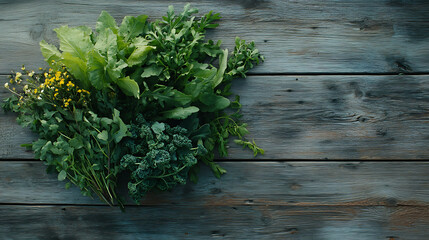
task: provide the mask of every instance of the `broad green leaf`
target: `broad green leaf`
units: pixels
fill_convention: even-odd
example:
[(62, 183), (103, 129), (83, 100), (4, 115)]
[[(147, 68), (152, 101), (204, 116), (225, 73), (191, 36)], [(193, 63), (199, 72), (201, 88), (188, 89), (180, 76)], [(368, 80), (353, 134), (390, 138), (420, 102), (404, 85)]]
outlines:
[(79, 58), (74, 56), (68, 52), (63, 52), (62, 55), (62, 61), (65, 65), (68, 71), (77, 79), (84, 85), (84, 88), (88, 88), (90, 85), (89, 80), (87, 74), (87, 65), (85, 61)]
[(207, 82), (200, 78), (198, 78), (194, 80), (185, 85), (184, 93), (193, 97), (193, 99), (197, 99), (201, 93), (203, 93), (207, 91), (212, 91), (210, 84), (207, 84)]
[(67, 172), (64, 170), (62, 170), (58, 175), (58, 180), (61, 181), (65, 180), (67, 176)]
[(61, 54), (57, 48), (53, 45), (50, 44), (43, 40), (40, 42), (41, 52), (45, 60), (51, 67), (53, 67), (52, 60), (59, 62), (61, 59)]
[(220, 55), (219, 62), (219, 68), (213, 80), (212, 81), (212, 87), (214, 88), (216, 87), (222, 82), (224, 73), (226, 69), (227, 65), (228, 50), (226, 49), (222, 52), (224, 53)]
[(160, 103), (163, 108), (165, 103), (166, 104), (172, 106), (177, 106), (175, 107), (183, 106), (191, 102), (193, 96), (187, 95), (171, 87), (167, 87), (162, 85), (154, 85), (157, 86), (162, 86), (152, 92), (149, 91), (145, 92), (146, 97), (147, 96), (152, 97)]
[(199, 110), (200, 109), (194, 106), (189, 106), (191, 107), (182, 108), (184, 107), (178, 107), (174, 109), (162, 112), (162, 113), (165, 118), (174, 119), (185, 119), (192, 114), (198, 112)]
[(134, 38), (143, 33), (145, 25), (146, 19), (149, 17), (146, 15), (141, 15), (137, 17), (129, 16), (124, 17), (124, 18), (121, 25), (119, 29), (119, 34), (123, 37), (126, 42)]
[(155, 48), (156, 47), (148, 46), (148, 41), (143, 38), (139, 37), (134, 40), (133, 44), (135, 48), (134, 50), (128, 58), (127, 61), (128, 65), (131, 66), (142, 64), (142, 63), (146, 58), (149, 52)]
[(53, 30), (57, 33), (57, 36), (60, 41), (60, 49), (65, 53), (70, 53), (71, 56), (82, 59), (82, 60), (86, 61), (87, 57), (87, 53), (92, 50), (93, 46), (92, 41), (91, 43), (90, 35), (92, 31), (90, 28), (82, 26), (83, 27), (70, 28), (67, 26), (62, 26)]
[(194, 63), (194, 76), (200, 78), (205, 79), (209, 79), (213, 78), (216, 74), (217, 73), (216, 68), (207, 69), (208, 65), (209, 64), (204, 64)]
[(125, 63), (121, 58), (120, 60), (116, 62), (117, 61), (113, 59), (109, 59), (109, 61), (106, 67), (107, 72), (109, 77), (110, 77), (111, 81), (116, 82), (122, 75), (123, 77), (122, 70), (128, 66), (127, 63)]
[(105, 70), (106, 62), (103, 56), (101, 56), (95, 49), (88, 54), (88, 64), (89, 68), (88, 70), (89, 76), (89, 80), (94, 87), (99, 90), (104, 88), (108, 86), (109, 82), (112, 82), (107, 78)]
[(118, 28), (115, 20), (108, 12), (104, 11), (102, 11), (97, 21), (96, 25), (96, 29), (97, 33), (100, 33), (106, 29), (111, 29), (113, 33), (117, 34), (118, 32)]
[(120, 112), (116, 109), (114, 109), (113, 122), (117, 123), (119, 126), (119, 130), (113, 134), (113, 138), (115, 142), (115, 143), (119, 143), (122, 139), (124, 137), (128, 135), (127, 133), (128, 128), (127, 127), (124, 123), (120, 117)]
[(153, 76), (159, 76), (163, 69), (164, 68), (156, 65), (151, 65), (149, 66), (144, 68), (144, 72), (141, 75), (142, 78), (147, 78)]
[(140, 91), (137, 82), (132, 79), (128, 76), (127, 77), (119, 78), (116, 83), (121, 89), (123, 93), (129, 96), (133, 96), (137, 98), (139, 98)]
[(202, 111), (209, 112), (213, 112), (225, 109), (226, 108), (230, 105), (230, 100), (222, 96), (212, 93), (206, 92), (199, 97), (199, 100), (205, 105), (206, 105)]
[(101, 126), (104, 128), (110, 127), (108, 126), (111, 125), (113, 121), (112, 119), (108, 118), (101, 118), (100, 121)]
[(94, 47), (97, 50), (103, 55), (108, 58), (115, 58), (116, 60), (116, 55), (118, 51), (117, 41), (117, 37), (112, 31), (109, 27), (100, 32), (97, 38), (97, 41)]
[(172, 91), (174, 94), (172, 98), (173, 98), (173, 104), (177, 106), (182, 106), (186, 105), (192, 101), (192, 96), (185, 94), (182, 92), (175, 89), (172, 90)]
[(97, 138), (101, 140), (108, 141), (108, 134), (107, 130), (103, 130), (102, 132), (97, 135)]
[(151, 128), (155, 134), (161, 134), (165, 129), (165, 124), (163, 123), (155, 122), (151, 127)]

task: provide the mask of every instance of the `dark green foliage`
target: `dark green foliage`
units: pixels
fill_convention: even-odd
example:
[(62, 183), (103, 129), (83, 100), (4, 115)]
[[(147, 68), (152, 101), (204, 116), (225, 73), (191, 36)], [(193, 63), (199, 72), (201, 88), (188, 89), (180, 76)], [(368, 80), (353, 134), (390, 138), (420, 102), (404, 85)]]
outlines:
[[(28, 127), (39, 135), (39, 139), (31, 145), (37, 158), (45, 162), (50, 171), (57, 172), (59, 180), (69, 180), (65, 187), (70, 187), (70, 182), (78, 186), (84, 195), (96, 194), (100, 199), (109, 204), (121, 203), (116, 191), (117, 175), (121, 172), (129, 173), (130, 179), (128, 186), (130, 195), (136, 202), (151, 189), (168, 190), (179, 184), (185, 184), (188, 178), (196, 183), (200, 163), (208, 164), (217, 178), (227, 172), (213, 160), (216, 150), (221, 157), (227, 156), (229, 137), (235, 136), (235, 143), (251, 149), (255, 155), (264, 151), (253, 142), (245, 139), (247, 124), (240, 122), (240, 98), (230, 91), (233, 79), (246, 77), (246, 73), (263, 59), (253, 42), (248, 43), (236, 37), (234, 50), (230, 53), (221, 47), (221, 41), (205, 40), (206, 30), (218, 27), (219, 14), (210, 12), (199, 18), (192, 16), (199, 11), (187, 4), (181, 14), (175, 14), (172, 6), (168, 8), (167, 17), (148, 23), (146, 14), (136, 17), (126, 16), (119, 27), (108, 13), (103, 11), (99, 17), (94, 32), (88, 26), (55, 28), (60, 44), (59, 48), (42, 41), (40, 45), (42, 53), (52, 70), (46, 70), (40, 75), (28, 72), (24, 73), (31, 78), (23, 94), (9, 88), (14, 95), (6, 100), (2, 105), (5, 110), (19, 112), (18, 123)], [(22, 82), (17, 72), (13, 80), (18, 84)]]
[(162, 190), (168, 190), (179, 184), (185, 184), (187, 179), (189, 169), (197, 163), (197, 155), (207, 151), (200, 145), (196, 148), (192, 148), (192, 142), (187, 136), (187, 129), (178, 126), (172, 127), (165, 123), (153, 122), (146, 122), (141, 114), (138, 114), (136, 122), (131, 123), (130, 128), (131, 136), (123, 140), (123, 149), (128, 153), (122, 157), (120, 162), (121, 170), (125, 170), (129, 171), (131, 180), (128, 184), (129, 193), (132, 198), (137, 202), (149, 191), (154, 188)]

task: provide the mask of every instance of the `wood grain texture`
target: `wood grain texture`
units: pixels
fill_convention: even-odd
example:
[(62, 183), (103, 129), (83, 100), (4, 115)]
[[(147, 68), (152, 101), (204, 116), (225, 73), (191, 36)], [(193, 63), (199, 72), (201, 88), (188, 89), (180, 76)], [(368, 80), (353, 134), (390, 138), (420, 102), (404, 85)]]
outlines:
[[(429, 162), (347, 162), (223, 162), (219, 163), (229, 172), (220, 179), (216, 179), (208, 168), (204, 167), (199, 175), (201, 180), (196, 184), (191, 183), (176, 188), (171, 192), (160, 192), (149, 194), (141, 203), (145, 206), (175, 206), (179, 209), (183, 206), (339, 206), (412, 206), (429, 207)], [(0, 204), (58, 204), (103, 205), (100, 201), (82, 196), (77, 188), (73, 187), (68, 190), (63, 189), (65, 182), (58, 182), (56, 174), (46, 174), (42, 162), (26, 161), (1, 161), (0, 166)], [(126, 181), (122, 181), (121, 186), (122, 195), (126, 197)], [(127, 204), (134, 204), (129, 199)]]
[(191, 184), (177, 188), (171, 193), (151, 194), (141, 206), (127, 206), (125, 214), (118, 209), (99, 205), (98, 201), (93, 201), (80, 195), (77, 189), (64, 190), (54, 175), (46, 176), (41, 162), (3, 161), (0, 166), (0, 235), (0, 239), (105, 239), (107, 235), (112, 239), (202, 239), (214, 238), (235, 239), (419, 239), (426, 239), (429, 225), (429, 213), (428, 162), (269, 162), (260, 163), (248, 162), (223, 162), (223, 166), (228, 169), (228, 173), (219, 180), (209, 176), (208, 169), (204, 169), (199, 183), (195, 185)]
[[(177, 11), (181, 10), (185, 3), (189, 2), (203, 13), (213, 10), (221, 13), (223, 17), (217, 30), (208, 34), (211, 38), (224, 40), (224, 46), (231, 48), (235, 37), (239, 36), (248, 40), (254, 40), (261, 51), (268, 58), (264, 66), (255, 68), (252, 73), (344, 72), (429, 72), (429, 46), (427, 42), (429, 35), (429, 4), (426, 0), (412, 1), (386, 0), (381, 1), (359, 0), (342, 2), (334, 0), (324, 1), (292, 1), (270, 0), (257, 1), (243, 0), (238, 1), (226, 0), (213, 1), (209, 0), (195, 1), (173, 1)], [(102, 10), (110, 12), (119, 23), (125, 15), (134, 15), (147, 14), (153, 19), (164, 15), (171, 1), (132, 1), (100, 0), (88, 2), (83, 0), (75, 1), (15, 1), (2, 0), (0, 11), (0, 28), (3, 32), (0, 36), (0, 73), (7, 73), (13, 69), (17, 69), (23, 64), (34, 68), (44, 64), (37, 44), (43, 39), (52, 42), (56, 42), (53, 29), (66, 24), (74, 26), (82, 25), (95, 26), (96, 19)]]
[[(232, 90), (241, 96), (243, 121), (247, 122), (250, 133), (249, 138), (253, 139), (266, 150), (266, 154), (257, 159), (333, 159), (337, 160), (352, 159), (375, 159), (394, 160), (429, 159), (429, 79), (427, 75), (412, 76), (407, 75), (367, 76), (252, 76), (245, 80), (236, 80)], [(15, 115), (0, 113), (0, 159), (29, 159), (33, 156), (22, 148), (17, 148), (20, 144), (30, 142), (36, 137), (27, 130), (20, 128), (14, 121)], [(251, 152), (231, 143), (229, 159), (253, 159)], [(0, 99), (5, 98), (8, 94), (4, 89), (0, 91)], [(0, 79), (1, 84), (7, 80), (3, 75)]]
[(105, 207), (83, 206), (27, 206), (1, 205), (0, 210), (0, 238), (8, 240), (82, 239), (112, 239), (220, 239), (339, 239), (348, 240), (363, 239), (367, 240), (394, 239), (420, 240), (427, 238), (427, 229), (429, 225), (429, 209), (425, 207), (316, 207), (254, 206), (212, 206), (208, 207), (196, 206), (188, 206), (180, 208), (170, 206), (154, 207), (130, 207), (126, 213), (122, 213), (117, 209)]

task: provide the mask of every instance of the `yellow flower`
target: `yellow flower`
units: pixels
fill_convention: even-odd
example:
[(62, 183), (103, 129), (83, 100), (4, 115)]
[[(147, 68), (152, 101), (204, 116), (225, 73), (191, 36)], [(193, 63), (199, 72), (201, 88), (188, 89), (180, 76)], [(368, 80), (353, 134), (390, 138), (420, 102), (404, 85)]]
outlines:
[(47, 78), (48, 77), (48, 73), (44, 73), (44, 77)]
[(38, 88), (34, 89), (34, 93), (37, 94), (37, 89)]
[(4, 85), (5, 88), (9, 89), (9, 85), (10, 84), (6, 83)]
[(67, 87), (74, 87), (75, 86), (72, 82), (68, 82), (67, 85)]
[(58, 93), (57, 91), (54, 95), (54, 98), (56, 98), (58, 94)]
[(32, 71), (27, 75), (30, 77), (32, 77), (33, 76), (35, 72), (33, 71)]
[(22, 73), (18, 72), (17, 71), (15, 78), (15, 80), (19, 79), (22, 75)]
[(20, 68), (24, 71), (25, 70), (25, 66), (23, 66)]
[(58, 90), (56, 87), (55, 91), (57, 92)]

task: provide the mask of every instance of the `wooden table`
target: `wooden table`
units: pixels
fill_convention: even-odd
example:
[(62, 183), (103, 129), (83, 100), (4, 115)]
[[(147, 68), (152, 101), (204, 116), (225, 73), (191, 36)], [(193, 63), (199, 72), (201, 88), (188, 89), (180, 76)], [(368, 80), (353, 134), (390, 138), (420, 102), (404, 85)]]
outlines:
[[(208, 169), (203, 169), (199, 183), (179, 187), (171, 192), (149, 195), (142, 206), (128, 205), (125, 213), (82, 196), (76, 187), (65, 191), (63, 182), (58, 182), (55, 175), (45, 174), (45, 166), (18, 145), (30, 142), (36, 137), (15, 123), (15, 115), (0, 113), (0, 239), (207, 239), (211, 238), (248, 239), (429, 239), (429, 161), (429, 104), (429, 1), (388, 0), (320, 1), (240, 0), (189, 1), (203, 13), (213, 10), (221, 13), (223, 17), (217, 30), (208, 34), (211, 39), (224, 39), (224, 46), (231, 49), (235, 36), (255, 41), (267, 61), (253, 70), (247, 79), (235, 81), (234, 90), (242, 96), (244, 121), (248, 122), (252, 138), (266, 150), (266, 154), (255, 159), (250, 153), (231, 144), (229, 158), (218, 160), (229, 172), (220, 179), (214, 178)], [(45, 1), (16, 1), (0, 0), (0, 83), (4, 84), (10, 71), (19, 69), (22, 63), (33, 70), (44, 64), (37, 44), (43, 39), (55, 43), (54, 28), (64, 24), (93, 26), (101, 10), (109, 11), (119, 22), (125, 15), (148, 14), (153, 19), (166, 13), (170, 1), (85, 1), (81, 0)], [(178, 12), (188, 1), (173, 1)], [(8, 96), (8, 92), (1, 88), (0, 100)]]

